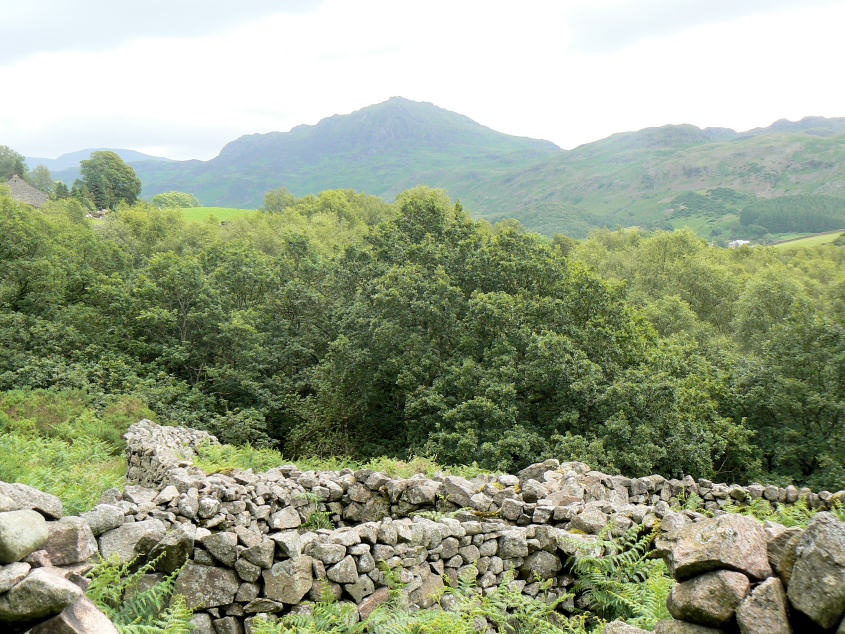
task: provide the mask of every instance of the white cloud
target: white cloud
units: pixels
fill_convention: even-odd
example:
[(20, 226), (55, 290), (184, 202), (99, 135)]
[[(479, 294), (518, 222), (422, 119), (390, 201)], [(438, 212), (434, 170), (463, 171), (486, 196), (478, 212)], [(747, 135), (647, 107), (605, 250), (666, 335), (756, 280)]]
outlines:
[[(504, 132), (547, 138), (567, 148), (619, 131), (673, 122), (750, 128), (782, 117), (797, 118), (808, 114), (844, 115), (845, 87), (838, 81), (837, 62), (845, 57), (845, 43), (837, 31), (845, 19), (843, 3), (806, 8), (782, 9), (773, 13), (701, 19), (701, 23), (648, 31), (620, 47), (584, 47), (571, 29), (590, 2), (535, 1), (516, 8), (515, 2), (484, 1), (404, 3), (375, 0), (354, 3), (331, 0), (308, 12), (273, 15), (203, 37), (148, 37), (129, 41), (106, 52), (45, 52), (0, 66), (0, 86), (14, 86), (0, 102), (0, 142), (27, 154), (47, 156), (90, 146), (152, 148), (173, 158), (210, 158), (228, 141), (241, 134), (281, 130), (374, 103), (395, 95), (434, 102)], [(606, 3), (611, 19), (620, 2)]]

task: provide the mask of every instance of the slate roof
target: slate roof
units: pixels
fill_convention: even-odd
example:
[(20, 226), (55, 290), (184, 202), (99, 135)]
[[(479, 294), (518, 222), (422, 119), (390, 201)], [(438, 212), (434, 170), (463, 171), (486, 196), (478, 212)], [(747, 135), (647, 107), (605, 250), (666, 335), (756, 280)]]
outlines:
[(31, 205), (38, 208), (44, 207), (49, 199), (47, 194), (34, 187), (17, 175), (13, 175), (6, 183), (10, 189), (12, 197), (17, 200)]

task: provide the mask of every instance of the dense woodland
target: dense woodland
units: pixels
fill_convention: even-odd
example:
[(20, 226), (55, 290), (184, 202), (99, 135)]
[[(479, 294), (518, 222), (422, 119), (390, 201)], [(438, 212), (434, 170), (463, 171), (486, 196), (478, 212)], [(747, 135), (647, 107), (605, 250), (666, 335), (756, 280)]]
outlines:
[(0, 391), (33, 390), (80, 394), (96, 413), (132, 399), (161, 420), (209, 429), (227, 442), (276, 447), (288, 456), (433, 456), (440, 462), (512, 470), (548, 456), (585, 461), (608, 472), (682, 474), (743, 483), (756, 479), (841, 490), (845, 481), (845, 247), (829, 246), (798, 250), (713, 248), (690, 232), (596, 231), (585, 241), (527, 233), (517, 222), (477, 223), (440, 190), (419, 188), (402, 193), (394, 203), (343, 189), (297, 199), (283, 189), (268, 193), (264, 210), (230, 222), (186, 223), (179, 212), (141, 202), (121, 205), (103, 221), (85, 219), (85, 209), (71, 197), (38, 211), (0, 195)]

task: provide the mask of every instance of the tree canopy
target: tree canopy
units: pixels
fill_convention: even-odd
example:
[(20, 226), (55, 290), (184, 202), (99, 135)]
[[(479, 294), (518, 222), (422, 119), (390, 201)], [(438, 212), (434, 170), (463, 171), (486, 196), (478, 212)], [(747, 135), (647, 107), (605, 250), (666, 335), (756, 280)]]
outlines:
[(91, 154), (90, 159), (80, 162), (81, 177), (74, 187), (78, 197), (91, 203), (95, 207), (101, 209), (114, 209), (121, 201), (132, 205), (137, 199), (141, 190), (141, 182), (132, 167), (126, 164), (120, 156), (114, 152), (108, 151), (98, 151)]
[(200, 207), (200, 202), (193, 194), (177, 191), (169, 191), (157, 194), (152, 197), (151, 202), (156, 206), (160, 208), (164, 207), (175, 208), (185, 208)]
[(27, 175), (28, 169), (23, 155), (4, 145), (0, 145), (0, 181), (4, 182), (13, 176), (17, 175), (23, 178)]
[(227, 223), (186, 223), (178, 211), (139, 202), (92, 224), (76, 199), (53, 201), (39, 211), (0, 196), (0, 388), (83, 389), (96, 404), (127, 394), (146, 404), (161, 420), (208, 429), (225, 441), (277, 447), (288, 455), (437, 456), (439, 461), (513, 470), (545, 457), (583, 460), (595, 467), (632, 476), (655, 472), (743, 482), (759, 479), (833, 489), (845, 487), (845, 402), (845, 249), (833, 245), (789, 252), (767, 248), (730, 250), (713, 247), (689, 232), (598, 231), (585, 241), (538, 236), (511, 221), (492, 226), (472, 219), (442, 191), (416, 187), (389, 203), (343, 189), (287, 200), (284, 207)]

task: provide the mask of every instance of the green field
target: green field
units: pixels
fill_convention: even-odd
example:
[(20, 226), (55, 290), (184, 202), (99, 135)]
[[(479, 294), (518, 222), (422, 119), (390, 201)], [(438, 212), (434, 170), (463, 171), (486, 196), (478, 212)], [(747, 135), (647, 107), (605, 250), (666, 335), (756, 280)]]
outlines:
[(799, 247), (808, 247), (832, 243), (836, 239), (843, 234), (843, 230), (821, 233), (785, 241), (774, 244), (774, 248)]
[(206, 222), (210, 216), (214, 216), (218, 221), (225, 221), (230, 220), (242, 214), (254, 212), (254, 209), (248, 209), (221, 207), (196, 207), (192, 208), (182, 208), (181, 210), (185, 219), (192, 222)]

